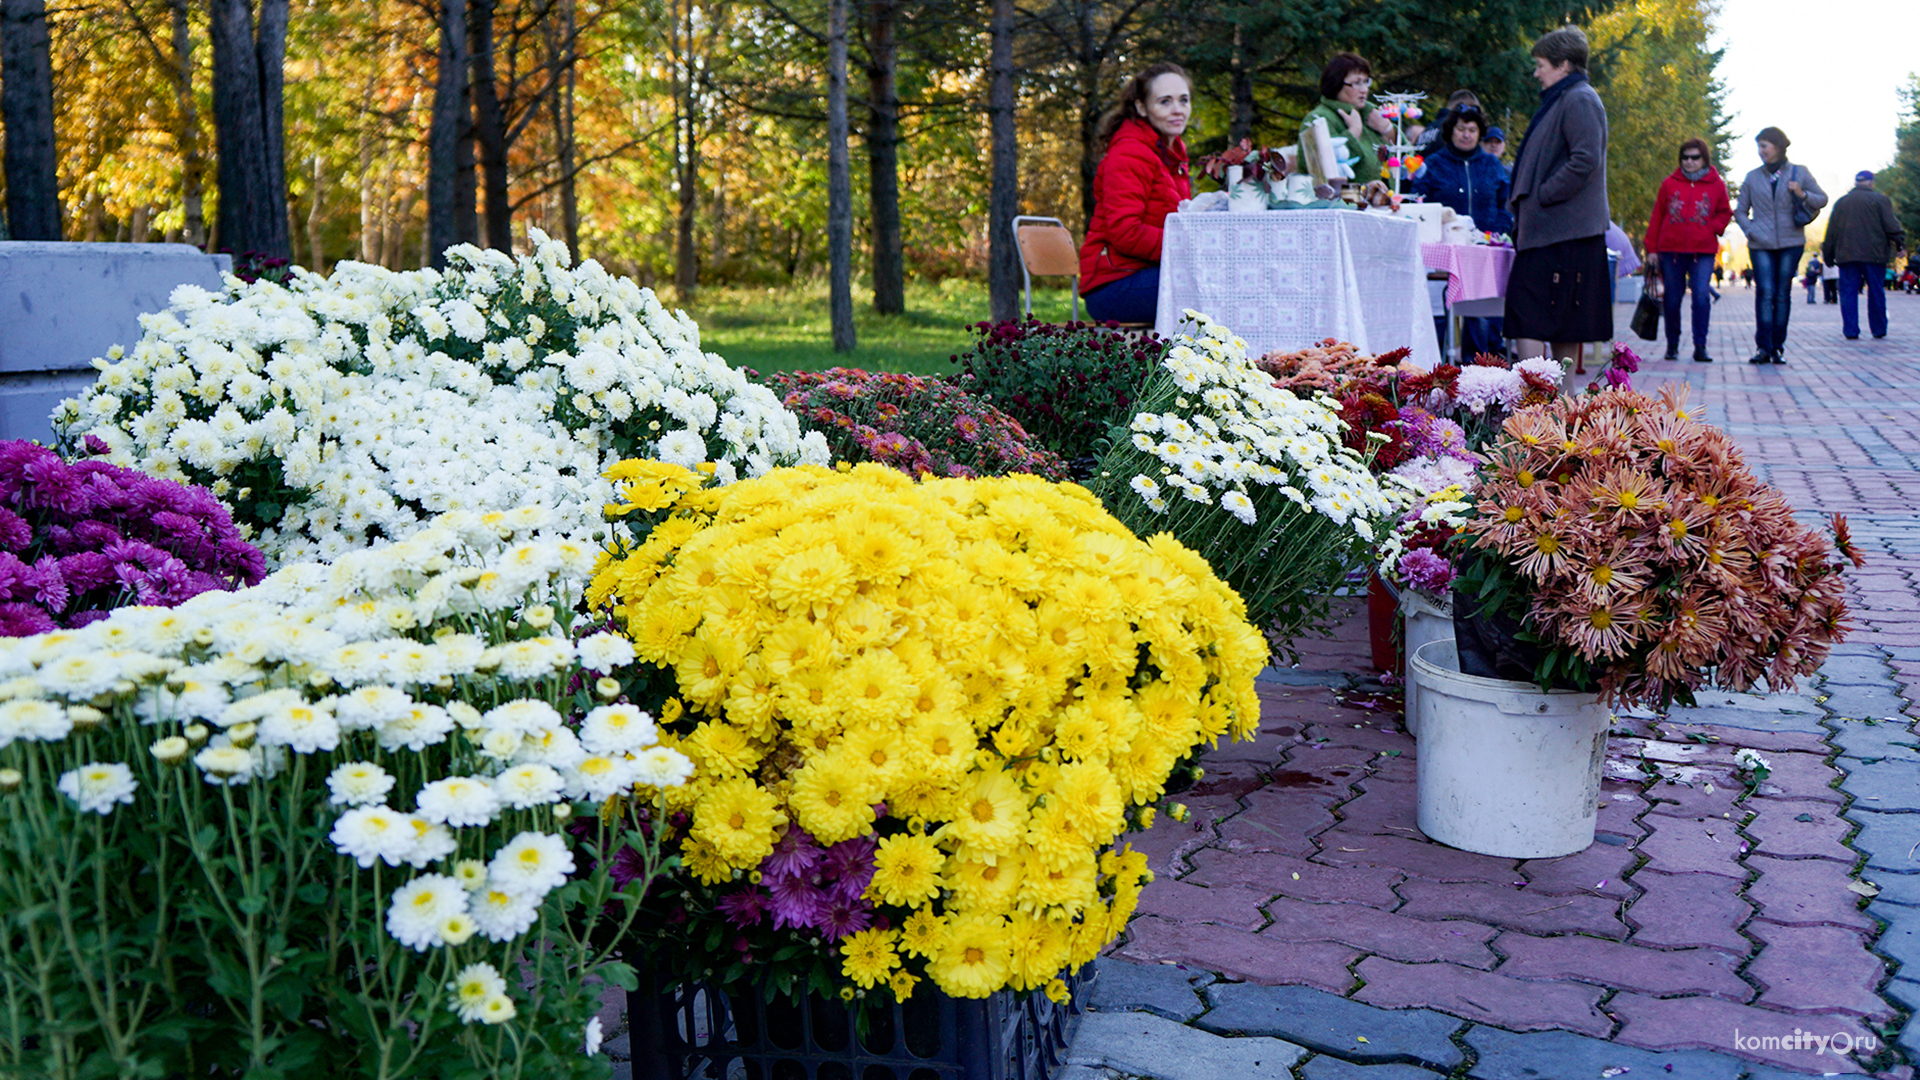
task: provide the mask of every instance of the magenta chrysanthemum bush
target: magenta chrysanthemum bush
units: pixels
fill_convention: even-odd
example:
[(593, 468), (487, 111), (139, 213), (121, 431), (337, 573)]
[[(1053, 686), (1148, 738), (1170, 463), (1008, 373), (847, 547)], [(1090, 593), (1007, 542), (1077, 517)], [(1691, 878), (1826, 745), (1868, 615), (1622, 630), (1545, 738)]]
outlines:
[(834, 461), (882, 463), (913, 476), (928, 474), (943, 478), (968, 478), (1027, 473), (1058, 481), (1068, 475), (1062, 457), (1038, 445), (1016, 419), (944, 380), (917, 375), (838, 368), (823, 371), (772, 374), (766, 380), (805, 428), (825, 436)]
[(266, 570), (263, 553), (240, 537), (227, 508), (206, 489), (155, 478), (99, 460), (66, 461), (51, 450), (26, 441), (0, 442), (0, 636), (18, 636), (83, 625), (104, 617), (113, 608), (134, 604), (172, 606), (203, 592), (257, 583)]

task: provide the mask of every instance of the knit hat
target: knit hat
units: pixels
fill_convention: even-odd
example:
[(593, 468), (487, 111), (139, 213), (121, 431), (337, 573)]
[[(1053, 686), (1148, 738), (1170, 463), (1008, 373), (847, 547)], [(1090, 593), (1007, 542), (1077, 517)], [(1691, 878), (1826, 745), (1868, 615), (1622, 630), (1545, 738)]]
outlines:
[(1756, 137), (1757, 140), (1771, 143), (1784, 152), (1790, 145), (1790, 141), (1780, 128), (1774, 126), (1770, 126), (1761, 130)]

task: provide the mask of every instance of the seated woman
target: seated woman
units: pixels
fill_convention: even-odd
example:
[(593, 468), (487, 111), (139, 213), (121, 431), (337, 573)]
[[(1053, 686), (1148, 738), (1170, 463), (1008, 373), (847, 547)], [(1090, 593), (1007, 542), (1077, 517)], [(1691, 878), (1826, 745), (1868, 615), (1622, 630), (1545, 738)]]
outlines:
[(1348, 152), (1358, 156), (1351, 183), (1361, 185), (1380, 178), (1384, 144), (1392, 132), (1392, 124), (1368, 103), (1372, 83), (1370, 63), (1352, 52), (1339, 52), (1332, 57), (1322, 72), (1320, 82), (1322, 101), (1303, 118), (1301, 127), (1303, 140), (1307, 127), (1317, 118), (1326, 120), (1330, 138), (1347, 138)]
[[(1463, 104), (1453, 108), (1441, 126), (1440, 141), (1411, 181), (1413, 193), (1473, 219), (1476, 230), (1510, 234), (1513, 222), (1507, 206), (1511, 176), (1497, 157), (1480, 146), (1485, 120), (1477, 106)], [(1463, 327), (1463, 360), (1480, 353), (1500, 354), (1504, 349), (1501, 318), (1466, 318)]]
[(1095, 208), (1080, 253), (1080, 288), (1091, 319), (1150, 324), (1155, 318), (1159, 288), (1161, 248), (1165, 217), (1192, 194), (1186, 146), (1181, 138), (1191, 112), (1191, 85), (1183, 69), (1169, 62), (1148, 68), (1128, 81), (1117, 104), (1100, 119), (1095, 133), (1107, 146), (1094, 179)]

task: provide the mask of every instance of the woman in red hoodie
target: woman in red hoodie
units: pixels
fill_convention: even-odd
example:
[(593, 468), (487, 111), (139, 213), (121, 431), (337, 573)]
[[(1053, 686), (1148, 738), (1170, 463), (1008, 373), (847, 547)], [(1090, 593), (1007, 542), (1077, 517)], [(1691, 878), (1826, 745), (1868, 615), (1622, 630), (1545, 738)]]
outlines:
[(1666, 360), (1678, 360), (1680, 300), (1685, 290), (1692, 289), (1693, 361), (1712, 362), (1706, 347), (1712, 302), (1711, 277), (1720, 237), (1733, 218), (1726, 182), (1712, 166), (1710, 149), (1704, 140), (1692, 137), (1681, 144), (1678, 168), (1661, 183), (1643, 243), (1651, 274), (1657, 264), (1664, 291), (1664, 315), (1666, 322)]
[(1164, 219), (1192, 192), (1186, 147), (1181, 137), (1191, 112), (1191, 83), (1183, 69), (1169, 62), (1152, 66), (1128, 81), (1117, 104), (1102, 117), (1095, 133), (1107, 146), (1094, 180), (1095, 207), (1080, 253), (1080, 287), (1090, 317), (1099, 321), (1154, 322), (1157, 303)]

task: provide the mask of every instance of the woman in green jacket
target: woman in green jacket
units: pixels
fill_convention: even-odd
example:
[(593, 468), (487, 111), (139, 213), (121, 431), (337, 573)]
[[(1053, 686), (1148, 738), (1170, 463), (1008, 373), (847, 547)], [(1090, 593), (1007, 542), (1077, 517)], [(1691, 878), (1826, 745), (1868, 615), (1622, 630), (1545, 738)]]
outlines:
[(1381, 177), (1382, 149), (1393, 130), (1391, 123), (1369, 104), (1371, 85), (1371, 66), (1365, 59), (1351, 52), (1339, 52), (1334, 55), (1323, 70), (1320, 81), (1321, 102), (1304, 117), (1302, 124), (1302, 141), (1304, 145), (1305, 129), (1316, 118), (1326, 119), (1330, 138), (1347, 137), (1349, 154), (1358, 154), (1359, 159), (1353, 166), (1353, 183), (1362, 185)]

